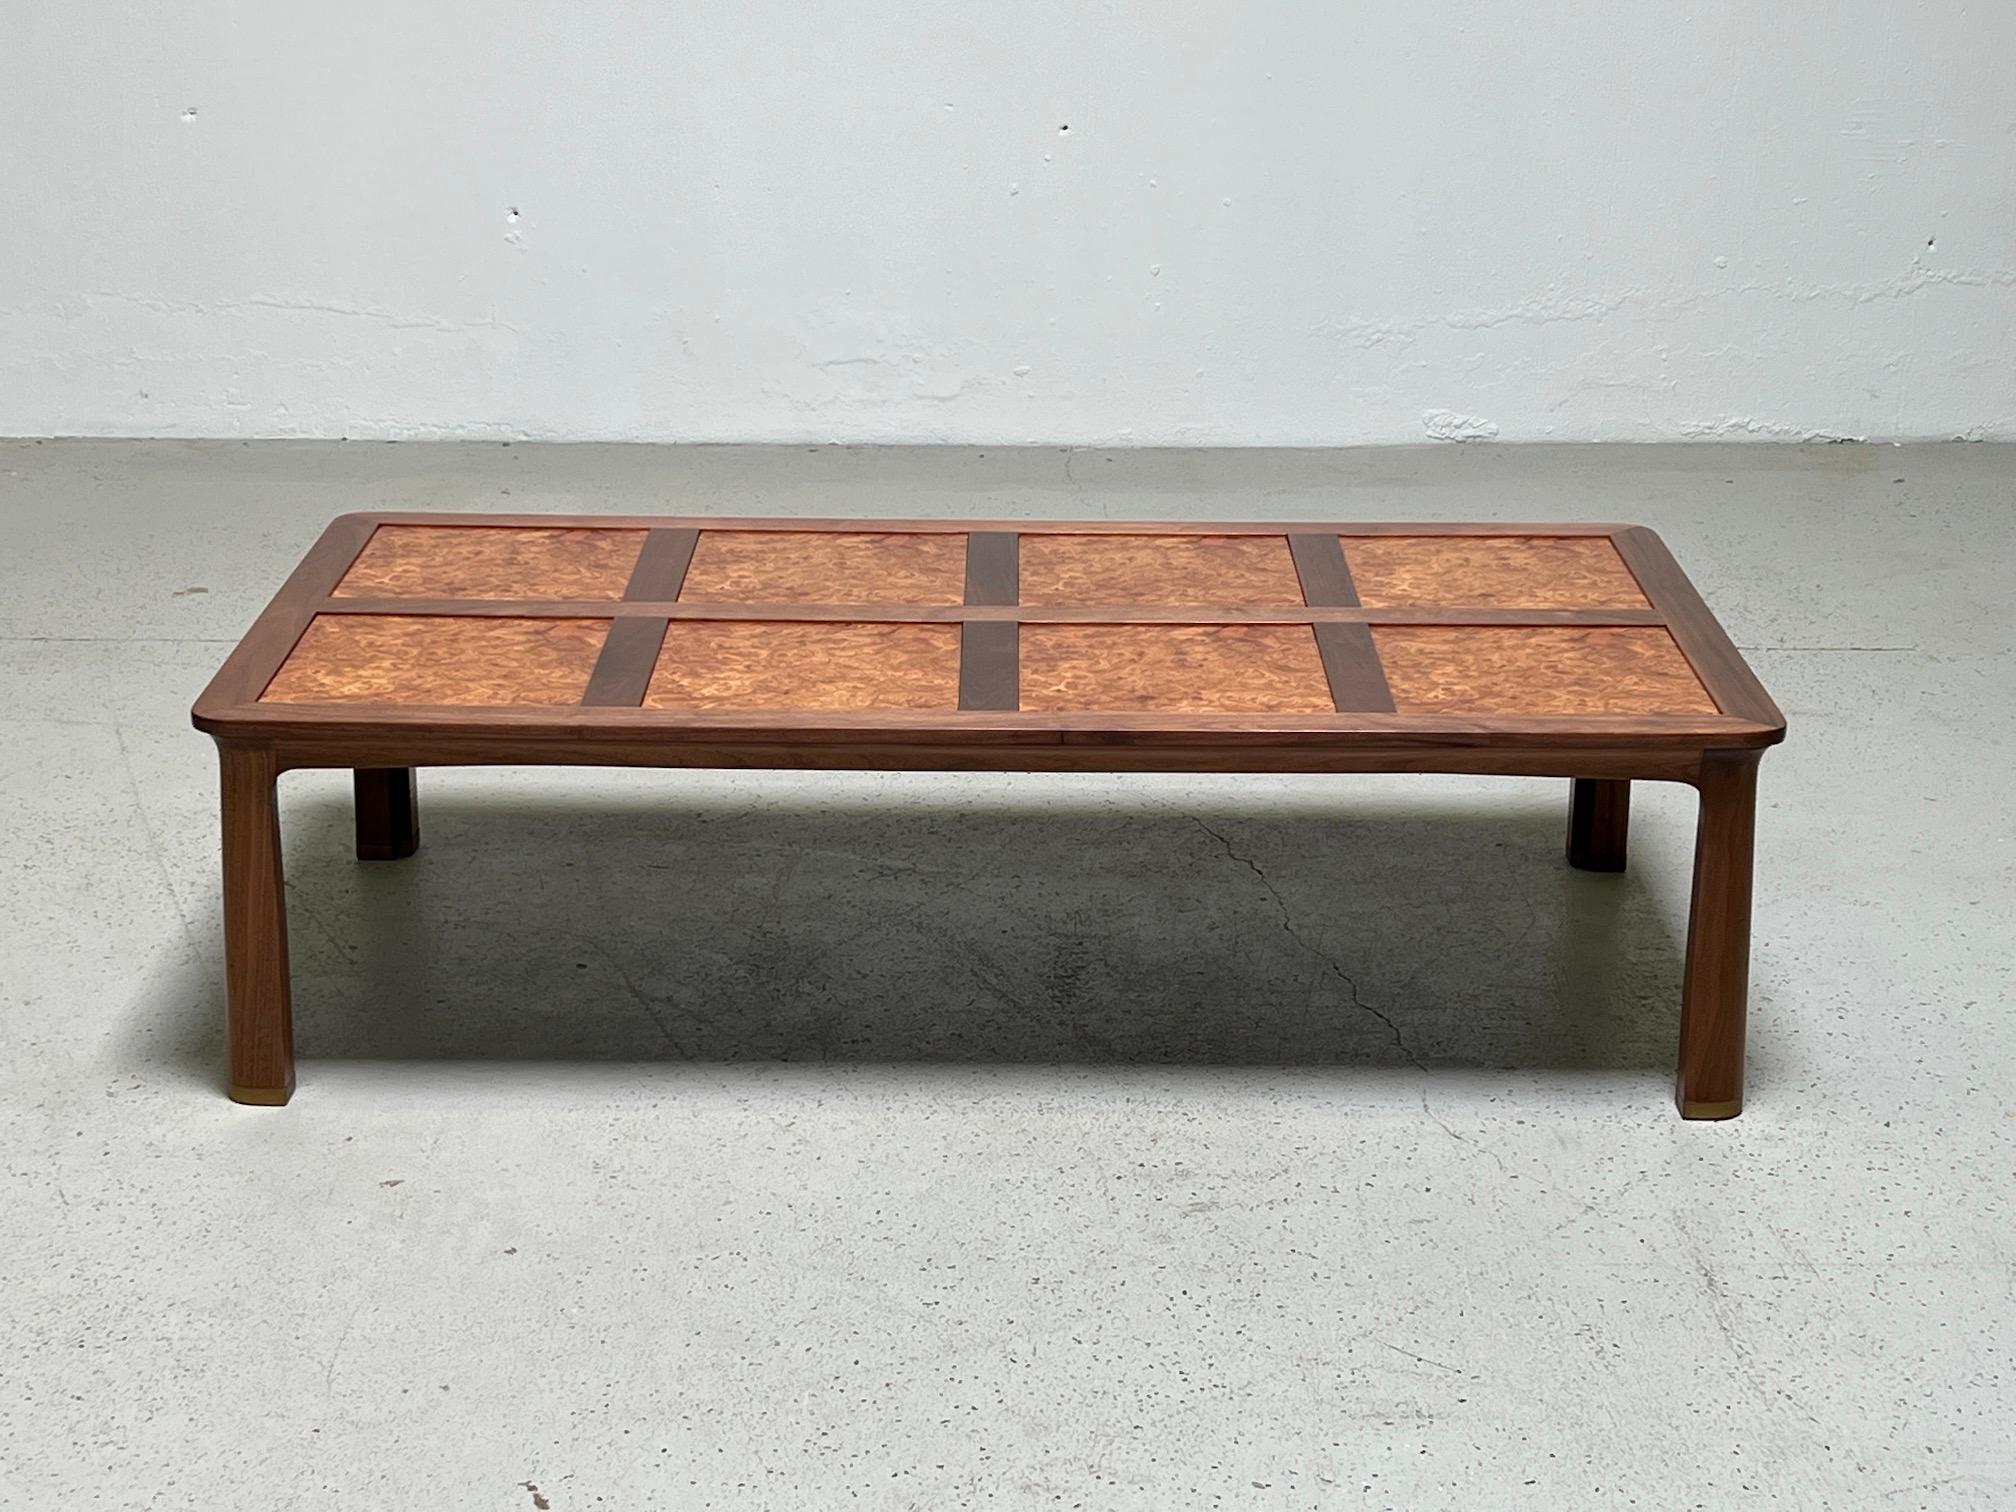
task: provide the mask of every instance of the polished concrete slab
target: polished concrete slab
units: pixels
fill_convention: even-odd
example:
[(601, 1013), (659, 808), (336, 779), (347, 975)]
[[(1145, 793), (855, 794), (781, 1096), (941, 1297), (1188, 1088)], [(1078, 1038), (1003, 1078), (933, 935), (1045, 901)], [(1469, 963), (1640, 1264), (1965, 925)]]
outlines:
[[(2016, 450), (1981, 445), (1163, 452), (1, 442), (0, 1015), (0, 1506), (248, 1508), (1298, 1507), (2005, 1507), (2016, 1502), (2016, 1372), (2011, 650)], [(1624, 877), (1573, 873), (1560, 861), (1566, 783), (1468, 779), (992, 777), (500, 770), (423, 773), (423, 850), (407, 863), (356, 863), (343, 778), (299, 773), (283, 781), (302, 1086), (283, 1112), (223, 1099), (213, 753), (185, 718), (191, 698), (328, 515), (372, 507), (1120, 517), (1634, 519), (1661, 529), (1787, 711), (1792, 738), (1763, 765), (1749, 1111), (1733, 1124), (1682, 1124), (1668, 1103), (1691, 842), (1691, 793), (1641, 785)]]

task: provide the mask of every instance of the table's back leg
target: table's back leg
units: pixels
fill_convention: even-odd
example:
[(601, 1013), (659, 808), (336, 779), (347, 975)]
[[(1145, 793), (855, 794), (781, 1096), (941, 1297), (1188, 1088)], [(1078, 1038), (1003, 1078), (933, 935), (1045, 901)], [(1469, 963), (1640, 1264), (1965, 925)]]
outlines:
[(1676, 1100), (1683, 1117), (1701, 1120), (1736, 1117), (1742, 1106), (1752, 892), (1756, 776), (1761, 752), (1707, 752), (1698, 781), (1700, 803), (1683, 994)]
[(288, 1100), (295, 1085), (285, 899), (276, 787), (278, 765), (271, 747), (220, 744), (223, 890), (229, 1053), (229, 1096), (240, 1103), (279, 1105)]
[(354, 771), (356, 850), (359, 859), (400, 859), (413, 855), (419, 844), (417, 797), (414, 768), (359, 768)]
[(1629, 780), (1573, 779), (1566, 849), (1568, 863), (1579, 869), (1604, 872), (1625, 871), (1630, 797)]

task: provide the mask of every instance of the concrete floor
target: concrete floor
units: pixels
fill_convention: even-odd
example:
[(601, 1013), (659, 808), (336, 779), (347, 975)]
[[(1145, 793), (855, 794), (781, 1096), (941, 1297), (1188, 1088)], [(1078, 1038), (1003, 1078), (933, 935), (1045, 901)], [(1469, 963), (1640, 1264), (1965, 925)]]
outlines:
[[(0, 1063), (0, 1504), (9, 1507), (395, 1508), (1996, 1507), (2016, 1506), (2011, 781), (2015, 450), (1967, 445), (1174, 453), (19, 442), (0, 445), (4, 1065)], [(1682, 1124), (1668, 1103), (1691, 836), (1691, 794), (1641, 785), (1627, 877), (1575, 874), (1559, 860), (1565, 783), (1441, 778), (1092, 778), (499, 771), (423, 775), (424, 850), (403, 865), (352, 861), (345, 781), (301, 773), (283, 783), (302, 1079), (290, 1109), (246, 1110), (223, 1099), (213, 758), (185, 717), (194, 693), (331, 513), (385, 508), (1156, 517), (1638, 519), (1662, 530), (1789, 714), (1791, 739), (1764, 762), (1749, 1112), (1733, 1124)]]

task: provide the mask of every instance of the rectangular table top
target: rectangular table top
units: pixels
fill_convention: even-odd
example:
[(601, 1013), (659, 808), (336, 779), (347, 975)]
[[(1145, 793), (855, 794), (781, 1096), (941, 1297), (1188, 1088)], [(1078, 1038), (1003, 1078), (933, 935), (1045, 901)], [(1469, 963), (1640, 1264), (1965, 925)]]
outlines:
[(1783, 718), (1655, 534), (1641, 527), (1585, 524), (1135, 523), (356, 514), (334, 520), (198, 701), (194, 722), (222, 738), (297, 740), (329, 753), (345, 737), (385, 750), (403, 734), (573, 742), (590, 763), (594, 744), (745, 742), (764, 751), (850, 740), (944, 750), (1132, 743), (1161, 748), (1181, 768), (1185, 749), (1223, 751), (1240, 741), (1326, 747), (1662, 750), (1755, 747), (1783, 738)]

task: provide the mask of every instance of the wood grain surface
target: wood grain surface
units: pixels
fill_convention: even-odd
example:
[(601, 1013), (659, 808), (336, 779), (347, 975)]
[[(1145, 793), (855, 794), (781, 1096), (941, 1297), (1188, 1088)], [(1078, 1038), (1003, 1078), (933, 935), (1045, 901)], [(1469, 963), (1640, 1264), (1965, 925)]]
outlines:
[(386, 524), (374, 532), (354, 564), (332, 592), (333, 597), (593, 600), (621, 598), (646, 538), (642, 529), (494, 528), (443, 529)]
[(1130, 626), (1126, 625), (1024, 625), (1021, 635), (1021, 708), (1024, 712), (1157, 710), (1193, 713), (1326, 713), (1335, 711), (1313, 631), (1307, 625)]
[(866, 606), (886, 604), (957, 605), (965, 599), (965, 534), (768, 532), (710, 529), (701, 532), (679, 596), (683, 603), (797, 603)]
[(1021, 603), (1023, 607), (1124, 606), (1216, 607), (1301, 605), (1304, 598), (1285, 536), (1155, 536), (1031, 534), (1021, 542)]
[(566, 706), (580, 703), (611, 622), (591, 619), (526, 619), (323, 615), (313, 621), (265, 691), (261, 702), (451, 706)]
[(1442, 712), (1481, 715), (1712, 714), (1717, 710), (1665, 629), (1654, 627), (1475, 627), (1375, 625), (1370, 630), (1400, 714)]
[(669, 625), (641, 706), (648, 709), (719, 710), (907, 710), (955, 712), (959, 705), (960, 631), (956, 625), (858, 623), (792, 623), (680, 620)]
[(1471, 538), (1386, 536), (1343, 539), (1344, 552), (1362, 605), (1379, 607), (1416, 606), (1523, 608), (1646, 608), (1647, 600), (1610, 541), (1600, 538), (1500, 537)]

